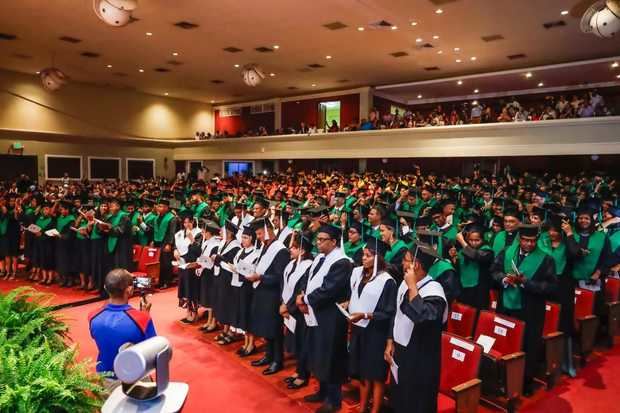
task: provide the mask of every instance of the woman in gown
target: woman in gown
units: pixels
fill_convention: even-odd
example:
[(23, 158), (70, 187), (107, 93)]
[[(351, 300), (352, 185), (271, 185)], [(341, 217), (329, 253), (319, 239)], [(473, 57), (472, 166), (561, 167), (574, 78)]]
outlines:
[(183, 217), (183, 228), (175, 234), (175, 249), (174, 254), (175, 260), (179, 263), (184, 263), (188, 264), (184, 269), (179, 268), (179, 275), (178, 292), (179, 306), (186, 309), (187, 312), (186, 317), (180, 320), (185, 323), (193, 323), (197, 318), (197, 314), (200, 289), (200, 280), (196, 274), (196, 270), (197, 266), (196, 261), (201, 252), (202, 236), (200, 229), (194, 227), (194, 221), (191, 215)]

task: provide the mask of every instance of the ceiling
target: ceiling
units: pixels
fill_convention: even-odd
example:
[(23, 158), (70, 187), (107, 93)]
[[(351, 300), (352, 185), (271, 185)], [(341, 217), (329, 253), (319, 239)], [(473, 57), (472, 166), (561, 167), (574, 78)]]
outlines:
[[(604, 40), (580, 32), (578, 18), (561, 14), (561, 10), (570, 10), (578, 1), (547, 0), (543, 2), (503, 0), (327, 0), (300, 1), (280, 0), (206, 2), (202, 0), (142, 0), (133, 15), (139, 20), (123, 28), (108, 27), (94, 15), (91, 0), (5, 0), (0, 3), (0, 33), (17, 36), (15, 40), (0, 40), (0, 68), (33, 74), (44, 67), (55, 65), (67, 73), (74, 81), (133, 88), (143, 92), (205, 102), (221, 103), (246, 101), (362, 86), (409, 82), (615, 56), (620, 48), (620, 39)], [(243, 85), (240, 66), (256, 62), (268, 75), (259, 86), (253, 88)], [(374, 29), (370, 24), (384, 19), (397, 28)], [(192, 29), (182, 29), (173, 24), (184, 21), (199, 25)], [(346, 26), (334, 31), (323, 26), (336, 21)], [(542, 24), (561, 20), (566, 24), (547, 29)], [(80, 41), (74, 42), (58, 40), (64, 35)], [(229, 47), (242, 49), (234, 53), (222, 49)], [(94, 53), (100, 57), (83, 57), (84, 52)], [(261, 47), (272, 50), (262, 53), (254, 49)]]

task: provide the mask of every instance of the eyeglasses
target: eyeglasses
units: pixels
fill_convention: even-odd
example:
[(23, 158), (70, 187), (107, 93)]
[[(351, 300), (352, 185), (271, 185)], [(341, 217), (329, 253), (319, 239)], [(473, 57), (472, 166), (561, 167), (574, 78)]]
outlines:
[(316, 240), (318, 242), (324, 242), (332, 239), (328, 237), (317, 237)]

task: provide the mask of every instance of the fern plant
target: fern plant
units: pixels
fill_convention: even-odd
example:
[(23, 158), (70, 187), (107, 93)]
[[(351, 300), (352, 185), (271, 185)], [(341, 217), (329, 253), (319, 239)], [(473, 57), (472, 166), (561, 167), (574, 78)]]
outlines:
[(104, 394), (101, 377), (94, 372), (90, 361), (76, 362), (76, 351), (67, 345), (67, 326), (47, 305), (49, 297), (29, 289), (18, 289), (6, 295), (0, 295), (0, 413), (28, 413), (32, 412), (53, 413), (73, 412), (80, 413), (94, 412), (100, 407)]

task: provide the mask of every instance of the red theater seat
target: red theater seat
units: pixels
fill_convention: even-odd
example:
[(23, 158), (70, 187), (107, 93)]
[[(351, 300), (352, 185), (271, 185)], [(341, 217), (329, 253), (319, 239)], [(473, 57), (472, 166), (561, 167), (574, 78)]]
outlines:
[(482, 344), (483, 339), (490, 342), (490, 348), (485, 349), (481, 362), (480, 376), (482, 380), (482, 392), (484, 397), (497, 404), (502, 405), (508, 412), (513, 412), (522, 393), (525, 362), (525, 355), (522, 350), (525, 323), (517, 319), (497, 314), (493, 312), (484, 310), (480, 312), (475, 333), (476, 342)]
[(473, 336), (473, 332), (476, 319), (477, 311), (475, 308), (455, 301), (452, 305), (447, 324), (447, 331), (452, 334), (465, 338), (470, 338)]
[(490, 290), (489, 291), (489, 310), (492, 311), (496, 311), (498, 306), (499, 298), (499, 294), (497, 290), (492, 289)]
[(132, 261), (134, 265), (133, 269), (137, 269), (139, 264), (140, 259), (142, 254), (143, 246), (139, 244), (134, 244), (132, 247)]
[(480, 388), (481, 382), (478, 378), (479, 367), (482, 354), (482, 346), (452, 334), (443, 333), (442, 338), (441, 366), (440, 391), (438, 398), (438, 411), (443, 412), (472, 413), (477, 411), (480, 397)]
[(561, 361), (564, 349), (563, 333), (559, 331), (560, 312), (561, 307), (558, 303), (547, 302), (546, 305), (545, 319), (543, 331), (543, 340), (545, 348), (545, 354), (544, 377), (548, 387), (549, 388), (553, 387), (560, 375)]
[(592, 352), (594, 345), (598, 324), (598, 318), (594, 314), (594, 304), (595, 294), (592, 290), (577, 288), (575, 291), (575, 305), (574, 318), (576, 333), (578, 338), (579, 352), (581, 356), (582, 365), (584, 364), (588, 355)]
[(615, 277), (610, 277), (606, 279), (605, 288), (605, 300), (604, 315), (607, 319), (607, 332), (606, 339), (609, 347), (613, 347), (614, 341), (614, 337), (619, 334), (620, 330), (620, 279)]
[(143, 247), (140, 257), (137, 270), (131, 273), (135, 277), (147, 277), (151, 278), (153, 285), (157, 285), (159, 283), (160, 265), (159, 261), (160, 259), (160, 249), (152, 247)]

